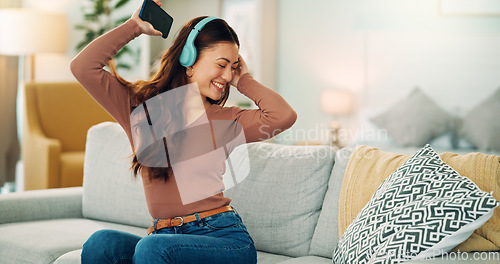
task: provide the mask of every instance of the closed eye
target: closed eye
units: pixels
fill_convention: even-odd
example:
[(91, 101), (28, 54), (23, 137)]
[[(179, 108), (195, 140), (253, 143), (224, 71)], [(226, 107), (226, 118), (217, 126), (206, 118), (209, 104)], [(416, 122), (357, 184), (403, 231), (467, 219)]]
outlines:
[[(224, 65), (218, 64), (219, 67), (223, 69), (226, 68), (227, 65)], [(233, 71), (236, 71), (238, 69), (235, 67), (231, 67), (232, 72)]]

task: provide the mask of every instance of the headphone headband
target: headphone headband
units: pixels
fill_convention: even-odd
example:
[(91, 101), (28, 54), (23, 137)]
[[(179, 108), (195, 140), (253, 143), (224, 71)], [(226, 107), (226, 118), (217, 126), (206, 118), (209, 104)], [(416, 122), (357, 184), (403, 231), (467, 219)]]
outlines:
[(206, 24), (212, 21), (221, 18), (210, 16), (205, 18), (196, 24), (192, 31), (195, 30), (197, 30), (196, 34), (198, 34)]
[(187, 67), (192, 66), (195, 62), (197, 58), (197, 51), (194, 42), (197, 36), (201, 31), (206, 24), (212, 21), (221, 18), (211, 16), (205, 18), (196, 24), (189, 34), (180, 56), (179, 61), (182, 66)]

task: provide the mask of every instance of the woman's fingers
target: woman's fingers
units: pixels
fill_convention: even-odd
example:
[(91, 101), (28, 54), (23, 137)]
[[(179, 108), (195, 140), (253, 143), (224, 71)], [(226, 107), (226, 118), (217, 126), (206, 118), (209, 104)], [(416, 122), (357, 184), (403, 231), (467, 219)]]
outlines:
[(155, 0), (153, 1), (161, 7), (162, 5), (162, 4), (159, 0)]
[(233, 74), (233, 78), (230, 83), (230, 84), (236, 87), (238, 83), (241, 76), (247, 73), (249, 73), (249, 70), (247, 65), (240, 53), (238, 60), (238, 66), (236, 71), (234, 75)]
[[(142, 33), (149, 35), (156, 36), (162, 36), (162, 33), (154, 28), (149, 22), (142, 20), (139, 16), (139, 15), (141, 8), (139, 7), (134, 13), (131, 18), (133, 20), (135, 20), (141, 29)], [(161, 6), (161, 4), (158, 0), (154, 0), (155, 2)]]
[(238, 60), (239, 61), (239, 65), (238, 67), (240, 71), (240, 75), (243, 75), (245, 73), (249, 72), (249, 71), (248, 67), (246, 63), (240, 53)]
[(158, 30), (156, 30), (150, 23), (144, 22), (147, 23), (147, 28), (145, 32), (147, 34), (153, 35), (162, 36), (162, 32)]

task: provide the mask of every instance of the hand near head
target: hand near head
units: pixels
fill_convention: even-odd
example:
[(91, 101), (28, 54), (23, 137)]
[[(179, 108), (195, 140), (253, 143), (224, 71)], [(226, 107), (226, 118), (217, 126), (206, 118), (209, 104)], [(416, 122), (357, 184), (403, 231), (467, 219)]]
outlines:
[(247, 73), (249, 73), (249, 70), (247, 65), (241, 55), (240, 54), (238, 59), (239, 63), (238, 66), (231, 81), (230, 80), (230, 84), (236, 87), (237, 87), (237, 85), (241, 76)]
[[(150, 23), (143, 20), (139, 17), (139, 16), (141, 8), (140, 6), (134, 13), (131, 18), (131, 20), (135, 20), (139, 26), (142, 32), (142, 33), (153, 36), (162, 36), (162, 33), (154, 28)], [(152, 0), (161, 7), (162, 4), (158, 1), (160, 0)]]

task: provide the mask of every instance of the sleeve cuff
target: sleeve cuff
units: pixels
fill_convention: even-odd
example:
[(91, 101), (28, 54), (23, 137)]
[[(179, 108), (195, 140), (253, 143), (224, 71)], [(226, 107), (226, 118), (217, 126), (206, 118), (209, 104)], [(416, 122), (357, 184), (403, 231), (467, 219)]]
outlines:
[(245, 85), (248, 80), (252, 80), (254, 78), (249, 74), (251, 73), (244, 73), (246, 74), (242, 75), (238, 81), (237, 85), (237, 89), (241, 92), (244, 90), (246, 85)]

